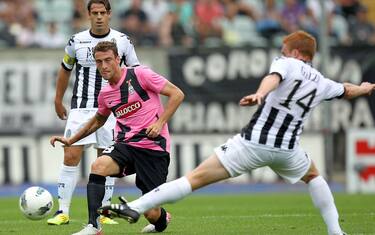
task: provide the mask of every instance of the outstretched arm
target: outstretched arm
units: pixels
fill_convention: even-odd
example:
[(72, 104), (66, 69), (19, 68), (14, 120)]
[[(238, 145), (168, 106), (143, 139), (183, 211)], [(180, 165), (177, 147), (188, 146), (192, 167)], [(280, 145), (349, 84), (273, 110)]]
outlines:
[(89, 122), (74, 135), (69, 138), (67, 138), (60, 136), (55, 136), (51, 137), (50, 142), (50, 143), (54, 148), (55, 146), (55, 142), (57, 141), (62, 143), (66, 146), (70, 146), (76, 142), (93, 133), (98, 129), (103, 126), (108, 118), (107, 116), (103, 116), (97, 113), (94, 117), (89, 120)]
[(242, 106), (251, 106), (256, 104), (260, 105), (264, 100), (265, 97), (272, 91), (277, 88), (280, 83), (280, 76), (277, 74), (268, 74), (262, 81), (256, 93), (246, 96), (241, 99), (239, 103)]
[(167, 123), (183, 100), (184, 98), (184, 94), (180, 89), (170, 82), (168, 81), (167, 83), (161, 91), (160, 94), (164, 95), (168, 97), (168, 101), (165, 107), (164, 111), (156, 122), (151, 125), (147, 128), (146, 133), (149, 137), (153, 138), (158, 136), (164, 124)]
[(58, 73), (58, 76), (56, 85), (55, 104), (55, 109), (56, 113), (60, 119), (65, 120), (67, 119), (67, 113), (66, 109), (63, 104), (63, 99), (64, 95), (69, 83), (69, 80), (71, 72), (61, 67)]
[(363, 82), (360, 86), (349, 83), (345, 83), (343, 84), (345, 89), (344, 96), (344, 98), (349, 99), (355, 98), (359, 96), (367, 95), (371, 95), (372, 93), (375, 89), (375, 84), (374, 84), (367, 82)]

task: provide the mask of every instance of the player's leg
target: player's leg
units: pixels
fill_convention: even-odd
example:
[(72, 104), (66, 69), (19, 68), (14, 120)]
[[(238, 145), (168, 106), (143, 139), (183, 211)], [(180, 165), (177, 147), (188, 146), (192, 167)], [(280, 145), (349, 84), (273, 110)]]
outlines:
[[(98, 157), (102, 155), (103, 150), (109, 146), (113, 145), (114, 139), (114, 129), (116, 121), (116, 120), (113, 115), (110, 115), (110, 116), (107, 121), (102, 127), (97, 130), (95, 134), (96, 138), (96, 142), (95, 146), (97, 149), (97, 155)], [(108, 176), (106, 177), (105, 186), (105, 192), (104, 197), (102, 202), (102, 206), (110, 205), (114, 190), (115, 181), (115, 177)], [(116, 221), (106, 216), (101, 216), (100, 218), (100, 222), (101, 224), (114, 225), (119, 224)]]
[(313, 162), (312, 162), (310, 167), (308, 171), (305, 176), (303, 176), (301, 180), (305, 182), (308, 186), (309, 191), (314, 205), (319, 209), (327, 228), (330, 235), (339, 235), (343, 234), (343, 233), (339, 224), (339, 217), (337, 209), (335, 205), (333, 196), (329, 187), (327, 183), (323, 177), (319, 175), (319, 173)]
[[(166, 182), (168, 173), (168, 169), (170, 161), (170, 155), (168, 152), (164, 152), (137, 148), (133, 148), (129, 146), (129, 150), (132, 151), (132, 156), (134, 160), (134, 166), (136, 174), (136, 184), (138, 188), (142, 191), (142, 194), (146, 194), (155, 188)], [(164, 208), (159, 207), (153, 208), (144, 212), (144, 216), (150, 223), (144, 227), (141, 232), (144, 233), (148, 233), (163, 232), (167, 227), (170, 221), (171, 215)]]
[(69, 223), (69, 212), (72, 196), (77, 183), (78, 177), (78, 165), (81, 159), (82, 154), (83, 150), (83, 145), (78, 146), (64, 147), (64, 161), (62, 166), (60, 172), (58, 180), (58, 198), (59, 208), (53, 217), (47, 220), (47, 223), (51, 225), (61, 225)]
[(145, 218), (151, 223), (147, 225), (141, 230), (141, 233), (153, 233), (160, 232), (164, 231), (167, 227), (171, 220), (171, 214), (161, 207), (157, 208), (154, 208), (149, 210), (144, 213)]
[(276, 173), (291, 183), (295, 183), (301, 180), (307, 183), (309, 191), (315, 206), (320, 209), (320, 212), (328, 228), (329, 234), (342, 234), (341, 229), (338, 223), (338, 216), (331, 192), (323, 177), (319, 176), (319, 173), (313, 162), (303, 149), (299, 147), (290, 152), (280, 151), (274, 154), (274, 160), (270, 166)]
[(153, 208), (166, 203), (172, 203), (182, 199), (191, 193), (192, 191), (204, 186), (231, 177), (227, 171), (223, 166), (216, 155), (214, 154), (203, 162), (195, 169), (185, 176), (161, 185), (155, 189), (145, 194), (141, 197), (127, 204), (113, 204), (108, 207), (103, 207), (99, 209), (99, 213), (106, 213), (109, 211), (122, 218), (127, 219), (130, 223), (134, 223), (139, 219), (139, 215)]
[[(102, 206), (110, 205), (113, 195), (114, 190), (115, 178), (115, 177), (108, 176), (106, 177), (105, 186), (105, 193), (102, 202)], [(100, 218), (100, 223), (103, 224), (112, 225), (116, 225), (119, 223), (107, 216), (101, 215)], [(97, 157), (99, 157), (101, 156), (104, 149), (99, 149), (98, 147), (97, 152)]]
[(89, 177), (89, 181), (87, 185), (87, 196), (88, 212), (89, 216), (88, 221), (88, 225), (82, 230), (75, 234), (95, 234), (101, 232), (101, 226), (99, 222), (99, 215), (97, 210), (101, 205), (105, 192), (105, 184), (106, 176), (119, 174), (120, 170), (119, 166), (110, 156), (106, 155), (102, 155), (101, 157), (97, 158), (91, 166), (91, 172)]
[(127, 219), (131, 224), (138, 220), (140, 214), (150, 209), (166, 203), (172, 203), (185, 197), (192, 192), (192, 191), (212, 183), (231, 177), (237, 176), (250, 170), (256, 168), (256, 164), (252, 161), (248, 161), (249, 155), (254, 156), (254, 151), (248, 149), (248, 143), (240, 135), (236, 135), (224, 144), (216, 148), (214, 154), (204, 161), (195, 169), (183, 177), (163, 184), (139, 198), (129, 203), (117, 204), (113, 204), (108, 207), (103, 207), (99, 209), (99, 213), (105, 213), (109, 211), (113, 212), (122, 218)]

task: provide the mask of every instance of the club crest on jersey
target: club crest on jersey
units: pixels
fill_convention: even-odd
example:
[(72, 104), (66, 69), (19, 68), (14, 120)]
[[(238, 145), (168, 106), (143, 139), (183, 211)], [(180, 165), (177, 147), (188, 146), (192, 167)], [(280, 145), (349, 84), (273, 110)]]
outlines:
[(127, 117), (131, 116), (132, 115), (138, 111), (138, 110), (142, 108), (142, 104), (140, 101), (136, 101), (131, 103), (125, 104), (121, 106), (115, 110), (115, 114), (116, 118)]
[(129, 94), (133, 94), (135, 91), (132, 85), (131, 84), (131, 79), (127, 81), (128, 85), (128, 92)]
[(111, 41), (112, 42), (116, 44), (116, 39), (114, 38), (112, 38)]

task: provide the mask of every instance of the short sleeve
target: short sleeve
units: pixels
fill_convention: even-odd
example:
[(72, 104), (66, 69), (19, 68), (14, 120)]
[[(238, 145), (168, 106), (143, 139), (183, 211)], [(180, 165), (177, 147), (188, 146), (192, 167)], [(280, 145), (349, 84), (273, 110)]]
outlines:
[(156, 93), (160, 93), (168, 81), (168, 80), (161, 75), (155, 72), (149, 68), (147, 67), (143, 66), (141, 67), (136, 67), (135, 70), (136, 75), (141, 78), (143, 78), (139, 80), (143, 87), (148, 89)]
[(76, 58), (75, 51), (75, 45), (74, 34), (69, 40), (65, 48), (65, 54), (62, 63), (63, 67), (67, 70), (71, 71), (73, 68), (76, 61), (75, 56)]
[(111, 114), (111, 110), (109, 109), (105, 103), (104, 94), (101, 92), (100, 91), (98, 98), (98, 111), (97, 111), (100, 115), (105, 116), (109, 116)]
[(133, 67), (138, 65), (140, 64), (136, 54), (134, 46), (129, 37), (124, 34), (122, 37), (122, 43), (126, 44), (125, 45), (125, 65)]
[(288, 72), (289, 64), (288, 60), (284, 57), (277, 57), (279, 58), (275, 58), (271, 64), (269, 73), (276, 73), (280, 75), (281, 76), (281, 80), (284, 80), (287, 76)]
[(339, 98), (343, 97), (345, 91), (344, 86), (342, 83), (339, 83), (329, 79), (325, 78), (322, 80), (324, 84), (323, 84), (325, 88), (323, 93), (325, 101), (326, 100), (330, 100), (335, 98)]

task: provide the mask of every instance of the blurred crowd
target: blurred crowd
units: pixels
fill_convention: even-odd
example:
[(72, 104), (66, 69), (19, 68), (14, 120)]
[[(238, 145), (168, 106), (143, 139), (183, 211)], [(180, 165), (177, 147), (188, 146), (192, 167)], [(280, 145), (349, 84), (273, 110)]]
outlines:
[[(200, 45), (209, 46), (235, 46), (250, 45), (257, 46), (280, 45), (282, 36), (298, 29), (302, 29), (318, 37), (320, 20), (324, 18), (322, 12), (326, 11), (326, 23), (331, 43), (335, 45), (350, 45), (375, 44), (375, 27), (369, 19), (367, 6), (359, 0), (324, 0), (324, 9), (320, 4), (320, 0), (111, 0), (112, 8), (112, 19), (111, 26), (129, 35), (137, 46), (153, 46), (168, 47), (177, 46), (192, 47)], [(0, 47), (35, 47), (56, 48), (63, 47), (71, 34), (88, 28), (86, 0), (0, 0)]]

